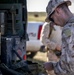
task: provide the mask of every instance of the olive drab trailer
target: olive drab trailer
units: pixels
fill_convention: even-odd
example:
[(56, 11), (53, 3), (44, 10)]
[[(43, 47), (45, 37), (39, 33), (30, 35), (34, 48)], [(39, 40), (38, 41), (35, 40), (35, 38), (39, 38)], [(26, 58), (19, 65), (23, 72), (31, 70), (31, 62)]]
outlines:
[[(6, 58), (11, 59), (10, 60), (11, 61), (12, 60), (12, 56), (14, 56), (13, 59), (14, 61), (15, 59), (14, 58), (16, 58), (14, 54), (15, 52), (16, 54), (15, 50), (16, 48), (17, 52), (20, 52), (20, 54), (22, 50), (23, 52), (22, 51), (23, 55), (25, 54), (26, 44), (26, 31), (27, 17), (26, 1), (27, 0), (20, 0), (22, 1), (18, 0), (8, 0), (8, 1), (3, 0), (1, 1), (0, 2), (0, 17), (1, 31), (1, 35), (2, 43), (1, 41), (2, 45), (1, 45), (3, 50), (0, 51), (4, 51), (4, 46), (6, 46), (5, 50), (10, 48), (11, 50), (11, 47), (14, 48), (13, 54), (10, 54), (10, 50), (7, 50), (9, 51), (4, 53), (7, 53), (8, 56), (5, 58), (5, 57), (3, 58), (2, 59), (4, 63), (4, 59), (6, 59), (5, 61), (6, 64), (8, 64), (9, 60), (8, 61)], [(17, 47), (12, 47), (11, 44), (14, 44), (12, 43), (16, 43), (14, 45)], [(24, 56), (20, 57), (23, 59)], [(21, 46), (22, 44), (22, 48)]]
[[(31, 74), (30, 69), (29, 71), (28, 65), (26, 61), (26, 35), (27, 19), (27, 9), (26, 0), (0, 0), (0, 36), (1, 34), (0, 41), (1, 39), (0, 44), (0, 48), (1, 46), (0, 53), (0, 71), (2, 74), (3, 75), (7, 75), (5, 74), (10, 75), (27, 75), (23, 72), (29, 72), (27, 73)], [(22, 67), (22, 72), (18, 69), (21, 69)]]
[[(0, 75), (44, 75), (40, 73), (46, 72), (45, 73), (47, 72), (44, 69), (42, 66), (43, 65), (41, 65), (36, 62), (30, 61), (32, 60), (27, 60), (26, 57), (26, 40), (28, 39), (26, 31), (27, 27), (27, 0), (0, 0)], [(44, 74), (46, 75), (48, 74)]]

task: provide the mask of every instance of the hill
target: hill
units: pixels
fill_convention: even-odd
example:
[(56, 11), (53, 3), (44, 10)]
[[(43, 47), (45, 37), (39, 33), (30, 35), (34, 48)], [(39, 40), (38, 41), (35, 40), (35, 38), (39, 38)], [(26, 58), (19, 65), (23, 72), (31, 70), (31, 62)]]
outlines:
[(28, 12), (28, 21), (40, 21), (44, 22), (46, 17), (46, 12)]

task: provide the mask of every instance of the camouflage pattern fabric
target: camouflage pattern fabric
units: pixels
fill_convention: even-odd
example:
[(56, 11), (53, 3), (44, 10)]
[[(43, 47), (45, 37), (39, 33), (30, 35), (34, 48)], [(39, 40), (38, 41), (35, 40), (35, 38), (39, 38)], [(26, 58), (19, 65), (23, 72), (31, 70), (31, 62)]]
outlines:
[[(47, 61), (58, 61), (60, 59), (56, 56), (55, 51), (55, 49), (58, 43), (59, 45), (60, 47), (61, 45), (61, 35), (62, 29), (58, 26), (55, 25), (53, 30), (52, 28), (52, 32), (51, 29), (50, 23), (52, 22), (47, 23), (49, 22), (45, 22), (42, 28), (40, 40), (45, 46), (45, 50), (47, 51)], [(46, 72), (49, 73), (51, 75), (55, 75), (54, 72), (55, 71), (48, 71), (50, 72)], [(56, 36), (57, 35), (59, 36)]]
[(74, 15), (73, 17), (69, 19), (68, 23), (64, 26), (62, 33), (62, 54), (60, 58), (59, 62), (57, 62), (53, 63), (54, 67), (54, 72), (55, 70), (56, 75), (74, 75)]

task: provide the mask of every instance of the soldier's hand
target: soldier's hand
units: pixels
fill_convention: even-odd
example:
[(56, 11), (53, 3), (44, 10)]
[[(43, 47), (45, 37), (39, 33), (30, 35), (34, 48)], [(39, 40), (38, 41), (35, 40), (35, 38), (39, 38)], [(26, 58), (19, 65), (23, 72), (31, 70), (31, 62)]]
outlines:
[(52, 62), (47, 62), (43, 64), (45, 69), (48, 71), (49, 71), (53, 70), (53, 66)]

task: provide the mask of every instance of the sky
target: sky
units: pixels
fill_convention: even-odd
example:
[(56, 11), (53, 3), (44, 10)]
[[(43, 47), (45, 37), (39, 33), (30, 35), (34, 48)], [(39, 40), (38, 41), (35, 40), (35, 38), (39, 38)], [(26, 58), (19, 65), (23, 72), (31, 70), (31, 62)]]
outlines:
[[(27, 0), (27, 6), (28, 12), (46, 12), (46, 7), (48, 3), (49, 0)], [(72, 5), (68, 7), (71, 9), (70, 10), (74, 13), (74, 0), (70, 0), (72, 1)]]
[(27, 0), (27, 5), (28, 11), (32, 12), (37, 11), (37, 12), (42, 11), (44, 12), (46, 10), (46, 6), (47, 6), (49, 0)]

